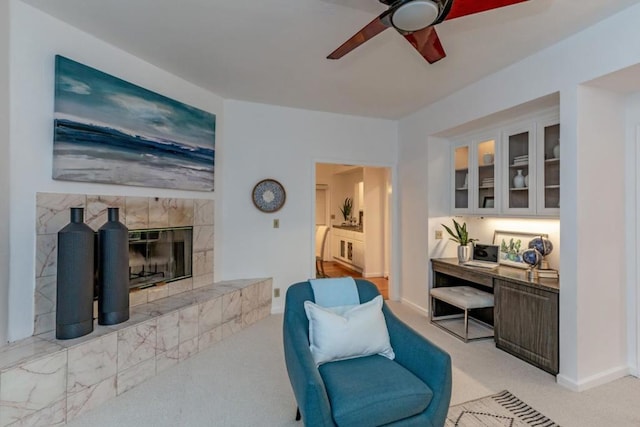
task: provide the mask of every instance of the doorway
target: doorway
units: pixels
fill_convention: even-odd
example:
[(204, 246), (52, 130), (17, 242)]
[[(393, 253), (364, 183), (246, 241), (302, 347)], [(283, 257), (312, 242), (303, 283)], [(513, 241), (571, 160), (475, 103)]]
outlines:
[(329, 225), (329, 232), (326, 239), (323, 265), (326, 273), (330, 277), (348, 276), (365, 278), (376, 284), (385, 298), (389, 297), (391, 278), (391, 168), (377, 166), (324, 163), (316, 163), (315, 174), (316, 197), (315, 202), (315, 225)]

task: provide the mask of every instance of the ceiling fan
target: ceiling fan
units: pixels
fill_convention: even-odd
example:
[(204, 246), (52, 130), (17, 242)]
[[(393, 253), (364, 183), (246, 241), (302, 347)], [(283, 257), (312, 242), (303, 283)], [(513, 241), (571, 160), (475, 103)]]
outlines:
[(430, 63), (435, 63), (446, 56), (434, 26), (444, 21), (522, 2), (528, 0), (379, 0), (383, 4), (388, 5), (389, 9), (385, 11), (349, 39), (327, 57), (329, 59), (338, 59), (388, 28), (393, 27)]

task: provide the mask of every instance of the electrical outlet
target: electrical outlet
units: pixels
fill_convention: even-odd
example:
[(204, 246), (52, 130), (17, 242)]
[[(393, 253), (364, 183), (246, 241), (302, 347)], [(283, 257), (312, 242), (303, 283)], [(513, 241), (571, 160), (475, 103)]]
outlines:
[(273, 222), (273, 228), (279, 228), (279, 219), (274, 219)]
[(331, 214), (330, 218), (333, 220), (336, 218), (335, 214)]
[(443, 239), (443, 234), (442, 230), (436, 230), (435, 233), (435, 239), (439, 240)]
[(275, 298), (279, 298), (280, 296), (280, 290), (279, 288), (275, 288), (273, 289), (274, 297)]

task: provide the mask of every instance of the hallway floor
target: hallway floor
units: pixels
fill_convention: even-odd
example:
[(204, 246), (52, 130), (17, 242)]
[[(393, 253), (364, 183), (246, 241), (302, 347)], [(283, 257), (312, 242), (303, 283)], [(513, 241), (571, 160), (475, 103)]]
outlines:
[[(355, 278), (363, 278), (363, 276), (358, 272), (347, 268), (336, 262), (330, 261), (324, 261), (323, 265), (325, 273), (328, 277), (343, 277), (347, 276)], [(375, 284), (384, 299), (389, 299), (388, 282), (388, 278), (382, 277), (368, 277), (370, 278), (365, 278)]]

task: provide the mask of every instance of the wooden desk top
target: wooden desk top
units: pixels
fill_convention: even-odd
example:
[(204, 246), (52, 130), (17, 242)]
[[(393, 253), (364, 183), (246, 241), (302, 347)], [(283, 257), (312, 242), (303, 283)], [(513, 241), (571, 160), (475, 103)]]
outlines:
[(502, 265), (495, 269), (467, 266), (459, 264), (457, 258), (440, 258), (438, 259), (431, 259), (433, 266), (433, 270), (439, 272), (446, 274), (452, 271), (458, 271), (476, 276), (482, 280), (502, 279), (519, 283), (523, 285), (559, 293), (559, 281), (555, 279), (540, 279), (528, 280), (527, 276), (528, 270)]

